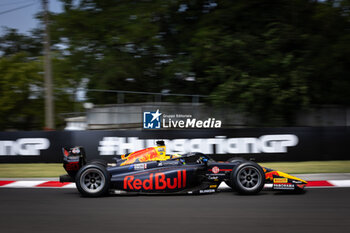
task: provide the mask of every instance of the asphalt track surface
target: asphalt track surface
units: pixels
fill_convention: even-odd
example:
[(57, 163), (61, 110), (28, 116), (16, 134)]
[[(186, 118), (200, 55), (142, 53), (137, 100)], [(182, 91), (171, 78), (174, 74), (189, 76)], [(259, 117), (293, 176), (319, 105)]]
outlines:
[(283, 194), (264, 191), (259, 195), (251, 196), (242, 196), (228, 192), (222, 192), (218, 194), (173, 196), (112, 196), (100, 198), (82, 198), (75, 189), (15, 189), (5, 188), (0, 190), (0, 233), (38, 232), (53, 233), (58, 232), (62, 233), (73, 232), (77, 233), (132, 232), (206, 232), (214, 233), (229, 232), (272, 232), (277, 233), (294, 232), (350, 232), (350, 188), (309, 189), (307, 193), (300, 195)]

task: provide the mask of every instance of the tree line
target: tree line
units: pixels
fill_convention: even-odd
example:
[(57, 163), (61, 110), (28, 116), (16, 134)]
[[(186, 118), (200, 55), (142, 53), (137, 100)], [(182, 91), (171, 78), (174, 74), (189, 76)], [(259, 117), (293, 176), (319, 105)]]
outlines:
[[(350, 73), (350, 32), (350, 0), (329, 0), (325, 1), (309, 0), (176, 0), (169, 1), (157, 0), (150, 1), (110, 0), (62, 0), (63, 8), (62, 13), (50, 14), (50, 29), (52, 41), (54, 81), (56, 89), (55, 101), (59, 126), (64, 123), (58, 114), (82, 109), (71, 93), (85, 82), (88, 89), (106, 89), (207, 95), (206, 104), (226, 108), (234, 108), (259, 119), (262, 125), (293, 125), (293, 114), (316, 105), (350, 105)], [(13, 29), (9, 29), (0, 37), (0, 129), (41, 129), (43, 124), (42, 31), (39, 27), (26, 36)], [(97, 104), (116, 104), (116, 95), (100, 92), (88, 92), (88, 101)], [(128, 96), (126, 102), (141, 102), (146, 100), (141, 96)], [(167, 101), (187, 101), (181, 97), (168, 97)]]

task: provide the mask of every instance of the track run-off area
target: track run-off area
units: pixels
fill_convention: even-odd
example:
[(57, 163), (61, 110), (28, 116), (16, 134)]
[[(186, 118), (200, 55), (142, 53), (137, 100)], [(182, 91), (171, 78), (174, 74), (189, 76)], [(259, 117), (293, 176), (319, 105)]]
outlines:
[(58, 232), (62, 233), (73, 232), (94, 233), (103, 232), (240, 232), (349, 232), (350, 226), (350, 188), (309, 188), (305, 194), (286, 194), (278, 192), (264, 191), (257, 195), (249, 196), (244, 196), (233, 193), (229, 190), (224, 190), (220, 193), (201, 195), (115, 195), (99, 198), (82, 198), (76, 189), (40, 188), (1, 188), (0, 193), (0, 232), (4, 233), (13, 232)]

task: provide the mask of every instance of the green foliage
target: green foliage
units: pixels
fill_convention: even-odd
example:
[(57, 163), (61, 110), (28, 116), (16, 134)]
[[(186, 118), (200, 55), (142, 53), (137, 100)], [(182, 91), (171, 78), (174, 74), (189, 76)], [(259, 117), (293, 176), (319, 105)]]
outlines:
[[(37, 61), (33, 60), (28, 60), (28, 53), (18, 53), (10, 56), (0, 58), (0, 130), (8, 130), (15, 129), (28, 130), (43, 129), (44, 123), (44, 91), (43, 76), (43, 64), (41, 59)], [(53, 59), (54, 75), (55, 90), (56, 120), (56, 124), (58, 128), (64, 126), (64, 120), (60, 113), (81, 111), (81, 106), (75, 102), (75, 91), (69, 89), (71, 84), (75, 84), (71, 75), (64, 75), (64, 72), (70, 72), (63, 60)]]
[[(158, 92), (165, 90), (175, 93), (208, 95), (208, 104), (238, 109), (257, 118), (257, 125), (292, 125), (295, 112), (320, 104), (334, 104), (349, 105), (350, 101), (349, 89), (350, 41), (349, 0), (332, 1), (290, 0), (235, 0), (177, 0), (167, 1), (159, 0), (149, 1), (111, 0), (83, 0), (77, 1), (63, 0), (64, 12), (50, 15), (51, 23), (51, 35), (54, 52), (53, 67), (56, 90), (57, 113), (70, 112), (81, 109), (81, 105), (73, 105), (74, 99), (72, 94), (81, 84), (83, 80), (88, 80), (87, 87), (91, 89), (105, 89)], [(41, 67), (34, 71), (34, 64), (40, 63), (40, 50), (41, 35), (39, 30), (29, 36), (18, 35), (16, 31), (9, 30), (6, 35), (0, 38), (0, 44), (2, 68), (2, 83), (8, 87), (16, 84), (21, 91), (19, 95), (12, 99), (13, 94), (4, 91), (0, 95), (9, 102), (9, 106), (1, 105), (1, 115), (18, 109), (23, 101), (37, 103), (32, 108), (41, 113), (42, 96), (35, 100), (30, 99), (30, 89), (21, 82), (37, 86), (36, 80), (41, 80)], [(88, 100), (96, 104), (109, 104), (118, 102), (116, 94), (97, 92), (88, 92)], [(126, 95), (125, 102), (144, 102), (146, 97)], [(184, 98), (167, 96), (165, 100), (184, 101)], [(10, 77), (17, 81), (10, 85)], [(16, 59), (13, 65), (8, 59)], [(32, 72), (23, 72), (24, 67)], [(26, 55), (18, 55), (26, 51)]]
[[(44, 107), (43, 64), (41, 55), (42, 47), (41, 41), (42, 35), (40, 30), (34, 30), (30, 36), (21, 34), (13, 29), (7, 29), (4, 35), (0, 37), (0, 49), (1, 53), (0, 62), (0, 130), (16, 130), (14, 129), (26, 130), (43, 129), (44, 123)], [(54, 53), (52, 61), (55, 92), (56, 118), (56, 124), (58, 128), (64, 126), (64, 119), (60, 114), (67, 112), (81, 111), (81, 104), (74, 104), (75, 100), (75, 89), (81, 81), (81, 73), (75, 72), (76, 67), (72, 67), (68, 60), (63, 57), (58, 53)]]
[(40, 36), (42, 31), (38, 30), (33, 30), (30, 35), (28, 35), (20, 34), (17, 29), (5, 28), (4, 33), (4, 35), (0, 37), (0, 49), (1, 53), (0, 54), (3, 56), (7, 56), (18, 53), (26, 52), (28, 57), (34, 58), (40, 55), (42, 50), (42, 40)]
[[(238, 108), (247, 113), (258, 117), (261, 125), (288, 125), (293, 124), (293, 115), (296, 111), (307, 108), (312, 104), (350, 104), (350, 98), (346, 90), (350, 88), (349, 73), (349, 22), (344, 15), (343, 8), (335, 7), (328, 2), (322, 3), (303, 1), (245, 1), (220, 1), (213, 11), (198, 18), (187, 52), (192, 61), (191, 70), (196, 74), (198, 89), (202, 93), (209, 93), (211, 101), (216, 105)], [(189, 70), (187, 65), (184, 70)]]
[(8, 57), (4, 57), (0, 59), (0, 72), (1, 76), (0, 81), (0, 130), (9, 129), (26, 129), (41, 128), (43, 119), (42, 99), (39, 93), (38, 97), (36, 90), (42, 88), (42, 81), (38, 72), (40, 71), (40, 62), (34, 61), (26, 61), (26, 55), (28, 54), (21, 53)]
[[(53, 39), (57, 43), (66, 43), (69, 56), (66, 57), (72, 66), (77, 67), (78, 72), (82, 73), (81, 77), (88, 78), (90, 81), (88, 87), (94, 89), (111, 89), (141, 91), (159, 91), (161, 79), (157, 65), (158, 57), (162, 51), (162, 46), (158, 46), (159, 42), (157, 35), (160, 29), (159, 18), (165, 8), (164, 1), (141, 1), (137, 2), (129, 1), (118, 1), (117, 4), (112, 1), (82, 1), (76, 6), (66, 1), (66, 11), (53, 17), (52, 31)], [(91, 102), (98, 103), (116, 103), (116, 96), (108, 93), (99, 93), (93, 92), (88, 94)], [(141, 101), (142, 97), (134, 99), (128, 98), (128, 101)]]

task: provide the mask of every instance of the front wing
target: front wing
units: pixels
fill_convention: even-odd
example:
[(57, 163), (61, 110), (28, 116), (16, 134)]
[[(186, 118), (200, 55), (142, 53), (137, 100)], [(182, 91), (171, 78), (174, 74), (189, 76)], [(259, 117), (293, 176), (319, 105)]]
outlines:
[(272, 185), (273, 190), (282, 190), (286, 191), (291, 190), (289, 191), (298, 190), (303, 190), (307, 183), (306, 181), (296, 177), (283, 172), (278, 171), (263, 167), (262, 167), (265, 173), (265, 183), (268, 184), (272, 184)]

